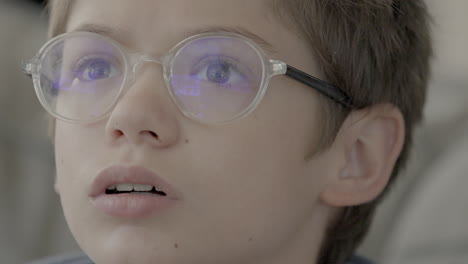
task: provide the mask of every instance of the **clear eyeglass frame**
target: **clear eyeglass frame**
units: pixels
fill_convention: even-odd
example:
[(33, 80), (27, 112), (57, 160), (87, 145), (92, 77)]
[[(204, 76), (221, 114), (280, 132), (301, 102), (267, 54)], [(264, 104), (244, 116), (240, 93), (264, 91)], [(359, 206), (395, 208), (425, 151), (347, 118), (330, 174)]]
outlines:
[[(106, 36), (90, 32), (72, 32), (59, 35), (53, 38), (46, 43), (32, 59), (23, 63), (23, 71), (32, 78), (35, 91), (41, 104), (51, 115), (60, 120), (72, 123), (85, 124), (95, 123), (109, 116), (118, 102), (132, 86), (136, 78), (137, 67), (143, 63), (156, 63), (162, 65), (163, 71), (163, 77), (168, 91), (173, 101), (178, 107), (178, 108), (186, 117), (199, 122), (209, 124), (220, 124), (230, 122), (244, 117), (251, 113), (258, 105), (266, 93), (269, 82), (272, 77), (278, 75), (286, 75), (312, 88), (346, 108), (352, 107), (352, 103), (350, 97), (345, 93), (331, 84), (314, 77), (291, 66), (282, 61), (270, 59), (259, 45), (245, 36), (236, 33), (226, 32), (214, 32), (198, 34), (185, 39), (174, 46), (168, 53), (161, 56), (157, 56), (146, 53), (133, 53), (129, 52), (120, 44), (116, 41)], [(210, 37), (225, 37), (234, 38), (242, 40), (256, 52), (262, 64), (262, 76), (259, 91), (250, 105), (241, 112), (231, 118), (221, 121), (214, 122), (201, 119), (180, 105), (171, 87), (171, 78), (174, 61), (183, 48), (192, 41)], [(107, 42), (117, 49), (124, 60), (124, 75), (122, 83), (118, 93), (111, 105), (105, 110), (102, 115), (90, 120), (80, 120), (68, 118), (57, 113), (49, 106), (41, 88), (41, 69), (44, 58), (55, 45), (68, 38), (81, 36), (98, 38)]]

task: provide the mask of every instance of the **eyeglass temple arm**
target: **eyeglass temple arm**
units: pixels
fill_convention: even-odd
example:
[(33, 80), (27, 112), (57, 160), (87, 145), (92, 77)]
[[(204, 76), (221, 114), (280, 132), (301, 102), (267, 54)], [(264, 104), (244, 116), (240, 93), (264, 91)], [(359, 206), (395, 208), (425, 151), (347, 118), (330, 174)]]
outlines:
[(315, 89), (326, 96), (347, 108), (352, 108), (353, 106), (351, 98), (345, 93), (333, 85), (314, 77), (291, 66), (287, 64), (287, 70), (285, 74), (290, 77), (306, 85)]

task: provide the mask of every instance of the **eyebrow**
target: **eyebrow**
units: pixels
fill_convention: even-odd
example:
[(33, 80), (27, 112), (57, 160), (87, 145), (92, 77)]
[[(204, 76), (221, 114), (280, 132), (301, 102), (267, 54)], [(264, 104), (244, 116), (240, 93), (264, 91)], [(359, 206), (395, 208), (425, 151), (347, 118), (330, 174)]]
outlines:
[(92, 24), (88, 23), (90, 24), (82, 24), (75, 28), (76, 29), (71, 30), (71, 32), (88, 32), (103, 35), (119, 42), (123, 44), (129, 44), (129, 40), (131, 40), (131, 34), (130, 30), (128, 30), (120, 28), (119, 29), (115, 27), (97, 24)]
[(184, 37), (185, 38), (195, 35), (200, 34), (214, 32), (226, 32), (235, 33), (243, 36), (253, 41), (269, 53), (278, 53), (274, 48), (274, 46), (263, 38), (243, 27), (237, 26), (239, 27), (223, 26), (207, 26), (202, 28), (190, 30), (185, 32)]
[[(183, 32), (180, 41), (194, 35), (206, 33), (217, 32), (226, 32), (235, 33), (243, 36), (253, 41), (268, 53), (273, 54), (277, 53), (273, 45), (261, 37), (247, 29), (243, 27), (219, 26), (207, 26), (205, 27), (187, 30)], [(89, 32), (98, 34), (106, 36), (128, 46), (132, 46), (132, 33), (129, 29), (118, 28), (111, 26), (96, 24), (89, 23), (85, 24), (81, 24), (70, 32)]]

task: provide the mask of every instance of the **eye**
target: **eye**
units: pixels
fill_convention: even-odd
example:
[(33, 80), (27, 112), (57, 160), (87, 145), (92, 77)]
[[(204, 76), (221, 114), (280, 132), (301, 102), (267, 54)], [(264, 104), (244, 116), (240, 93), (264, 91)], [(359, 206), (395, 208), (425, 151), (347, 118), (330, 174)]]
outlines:
[(212, 82), (217, 83), (225, 83), (229, 80), (231, 73), (231, 66), (225, 63), (224, 64), (220, 63), (214, 63), (209, 65), (208, 65), (206, 69), (206, 79)]
[(191, 75), (193, 79), (208, 81), (213, 83), (222, 85), (224, 84), (241, 82), (246, 79), (244, 75), (239, 69), (239, 65), (232, 59), (221, 56), (212, 56), (203, 59), (194, 66)]
[(83, 81), (95, 81), (99, 80), (106, 79), (113, 77), (119, 73), (118, 67), (115, 67), (113, 62), (109, 59), (100, 57), (85, 57), (78, 62), (77, 70), (75, 72), (75, 77)]

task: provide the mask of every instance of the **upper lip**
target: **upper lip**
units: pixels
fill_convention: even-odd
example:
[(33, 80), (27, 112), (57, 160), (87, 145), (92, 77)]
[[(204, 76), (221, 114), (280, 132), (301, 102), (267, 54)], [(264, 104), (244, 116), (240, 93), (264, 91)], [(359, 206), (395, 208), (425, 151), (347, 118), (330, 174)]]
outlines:
[(167, 194), (167, 198), (174, 199), (180, 199), (180, 194), (169, 184), (152, 171), (146, 168), (137, 166), (131, 166), (115, 165), (107, 168), (101, 171), (93, 181), (89, 194), (90, 197), (96, 197), (104, 193), (109, 186), (116, 184), (139, 184), (152, 185), (157, 189), (162, 191)]

